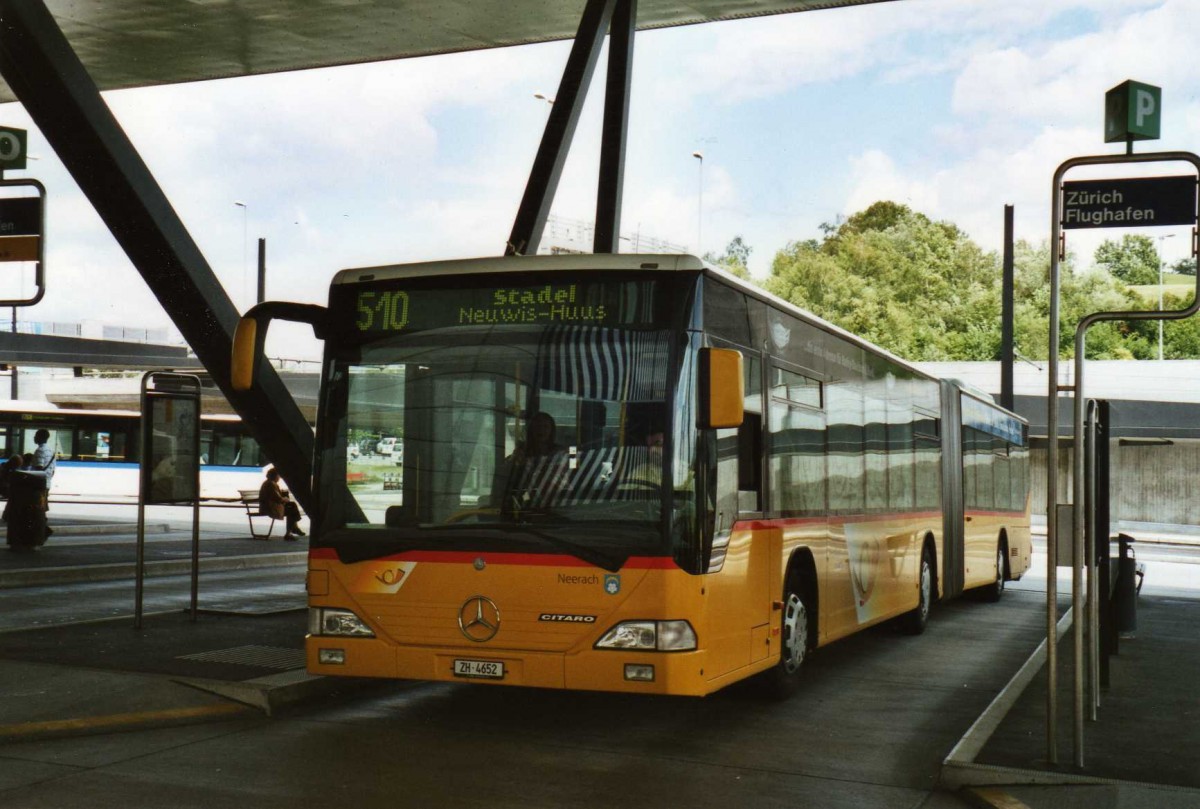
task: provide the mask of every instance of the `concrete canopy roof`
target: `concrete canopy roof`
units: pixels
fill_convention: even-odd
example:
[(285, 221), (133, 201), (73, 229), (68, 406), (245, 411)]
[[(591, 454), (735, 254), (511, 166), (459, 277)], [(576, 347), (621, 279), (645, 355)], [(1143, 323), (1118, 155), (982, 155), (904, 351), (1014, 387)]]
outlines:
[[(586, 0), (43, 0), (100, 91), (296, 70), (525, 44), (571, 38), (577, 29)], [(889, 0), (639, 0), (637, 22), (639, 30), (874, 3)], [(0, 103), (16, 100), (8, 86), (0, 82)]]

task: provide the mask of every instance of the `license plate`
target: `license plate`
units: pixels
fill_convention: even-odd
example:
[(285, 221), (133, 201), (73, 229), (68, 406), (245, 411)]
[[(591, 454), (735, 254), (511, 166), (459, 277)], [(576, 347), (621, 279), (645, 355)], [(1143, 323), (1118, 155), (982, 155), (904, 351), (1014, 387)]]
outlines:
[(455, 659), (453, 671), (454, 676), (478, 678), (502, 679), (504, 675), (504, 666), (503, 662), (474, 660)]

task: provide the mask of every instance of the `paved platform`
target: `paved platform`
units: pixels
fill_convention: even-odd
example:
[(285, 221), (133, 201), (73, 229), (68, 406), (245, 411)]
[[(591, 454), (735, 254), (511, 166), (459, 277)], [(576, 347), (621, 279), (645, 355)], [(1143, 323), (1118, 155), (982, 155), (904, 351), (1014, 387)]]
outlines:
[[(1102, 690), (1097, 719), (1084, 721), (1083, 767), (1075, 766), (1074, 731), (1074, 650), (1069, 618), (1059, 622), (1056, 762), (1049, 762), (1046, 714), (1048, 684), (1042, 654), (1030, 658), (1024, 684), (1015, 682), (1001, 694), (968, 735), (959, 747), (975, 748), (965, 755), (958, 749), (947, 759), (942, 781), (953, 788), (966, 784), (977, 806), (1070, 809), (1074, 807), (1200, 807), (1200, 630), (1200, 590), (1181, 598), (1176, 588), (1166, 587), (1158, 594), (1143, 593), (1137, 600), (1137, 631), (1120, 641), (1118, 654), (1110, 657), (1110, 685)], [(1069, 595), (1059, 601), (1064, 615), (1069, 605)]]
[(1200, 659), (1200, 601), (1143, 596), (1138, 605), (1139, 628), (1134, 638), (1121, 641), (1119, 654), (1111, 659), (1111, 684), (1102, 691), (1097, 720), (1084, 723), (1084, 767), (1074, 767), (1072, 693), (1074, 666), (1072, 641), (1069, 635), (1059, 643), (1059, 752), (1057, 765), (1046, 762), (1045, 725), (1046, 677), (1040, 676), (1026, 689), (998, 731), (993, 735), (977, 760), (985, 764), (1068, 775), (1112, 779), (1195, 789), (1200, 798)]
[[(255, 540), (237, 520), (202, 529), (200, 537), (200, 595), (195, 622), (187, 606), (192, 558), (191, 524), (148, 522), (145, 535), (147, 592), (170, 580), (170, 598), (147, 606), (141, 628), (134, 629), (132, 612), (137, 536), (136, 521), (52, 517), (53, 534), (42, 548), (24, 552), (0, 550), (0, 593), (7, 608), (28, 616), (15, 627), (11, 615), (0, 629), (0, 739), (29, 739), (229, 718), (244, 712), (270, 713), (310, 696), (348, 688), (359, 682), (307, 676), (304, 670), (303, 644), (307, 614), (303, 585), (307, 556), (307, 541)], [(92, 603), (116, 598), (116, 608)], [(251, 571), (233, 580), (225, 571)]]
[[(302, 669), (306, 615), (301, 587), (307, 543), (261, 542), (231, 522), (228, 528), (205, 529), (201, 541), (202, 560), (213, 566), (265, 565), (243, 573), (240, 583), (217, 590), (207, 586), (196, 621), (178, 607), (147, 615), (140, 630), (128, 616), (0, 631), (0, 741), (23, 741), (271, 714), (317, 694), (358, 693), (372, 682), (309, 677)], [(1086, 767), (1071, 767), (1071, 651), (1069, 633), (1060, 649), (1059, 763), (1045, 762), (1045, 677), (1035, 666), (1027, 685), (1004, 698), (1009, 702), (970, 763), (984, 774), (953, 794), (962, 801), (990, 807), (1200, 807), (1200, 632), (1200, 599), (1144, 594), (1140, 599), (1138, 637), (1122, 641), (1120, 655), (1112, 660), (1112, 687), (1103, 694), (1100, 722), (1086, 724)], [(32, 554), (0, 552), (0, 596), (17, 594), (41, 600), (91, 598), (97, 576), (120, 584), (129, 580), (134, 538), (129, 522), (59, 520), (50, 543)], [(162, 578), (185, 574), (190, 564), (190, 532), (168, 525), (147, 536), (148, 557)], [(1157, 528), (1138, 537), (1140, 541), (1188, 544), (1186, 536)], [(274, 568), (286, 584), (258, 586)], [(946, 788), (958, 790), (962, 783), (950, 777)], [(211, 570), (201, 582), (218, 578)]]

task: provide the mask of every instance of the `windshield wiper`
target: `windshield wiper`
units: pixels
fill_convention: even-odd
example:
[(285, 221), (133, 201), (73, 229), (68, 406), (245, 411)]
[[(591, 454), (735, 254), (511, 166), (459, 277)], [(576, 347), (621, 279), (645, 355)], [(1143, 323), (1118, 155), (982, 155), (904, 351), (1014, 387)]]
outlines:
[(553, 535), (544, 531), (531, 529), (526, 526), (522, 526), (528, 534), (543, 540), (548, 544), (565, 551), (573, 556), (610, 572), (618, 572), (628, 558), (628, 554), (622, 555), (608, 554), (593, 547), (572, 542)]

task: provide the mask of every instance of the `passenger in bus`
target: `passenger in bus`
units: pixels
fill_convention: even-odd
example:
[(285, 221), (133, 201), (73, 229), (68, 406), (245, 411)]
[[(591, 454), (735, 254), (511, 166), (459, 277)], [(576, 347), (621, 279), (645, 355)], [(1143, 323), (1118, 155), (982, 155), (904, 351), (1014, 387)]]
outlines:
[(650, 428), (639, 445), (635, 447), (635, 454), (626, 474), (622, 480), (619, 488), (626, 491), (638, 488), (656, 488), (662, 486), (663, 470), (663, 458), (664, 434), (660, 429)]
[(518, 446), (515, 454), (519, 453), (523, 458), (549, 456), (560, 449), (555, 441), (557, 427), (554, 418), (545, 412), (539, 410), (530, 418), (527, 429), (526, 440), (523, 444)]
[[(548, 497), (562, 485), (565, 465), (562, 470), (557, 469), (553, 459), (563, 450), (555, 441), (557, 426), (553, 416), (543, 411), (537, 411), (528, 420), (524, 438), (498, 468), (493, 484), (491, 502), (493, 507), (509, 506), (545, 505)], [(520, 501), (516, 504), (503, 502), (504, 496), (514, 496)]]
[(266, 478), (260, 487), (259, 496), (259, 505), (260, 513), (269, 515), (275, 519), (286, 519), (285, 540), (294, 541), (299, 537), (306, 535), (299, 525), (301, 514), (298, 506), (280, 486), (280, 473), (272, 466), (266, 473)]

